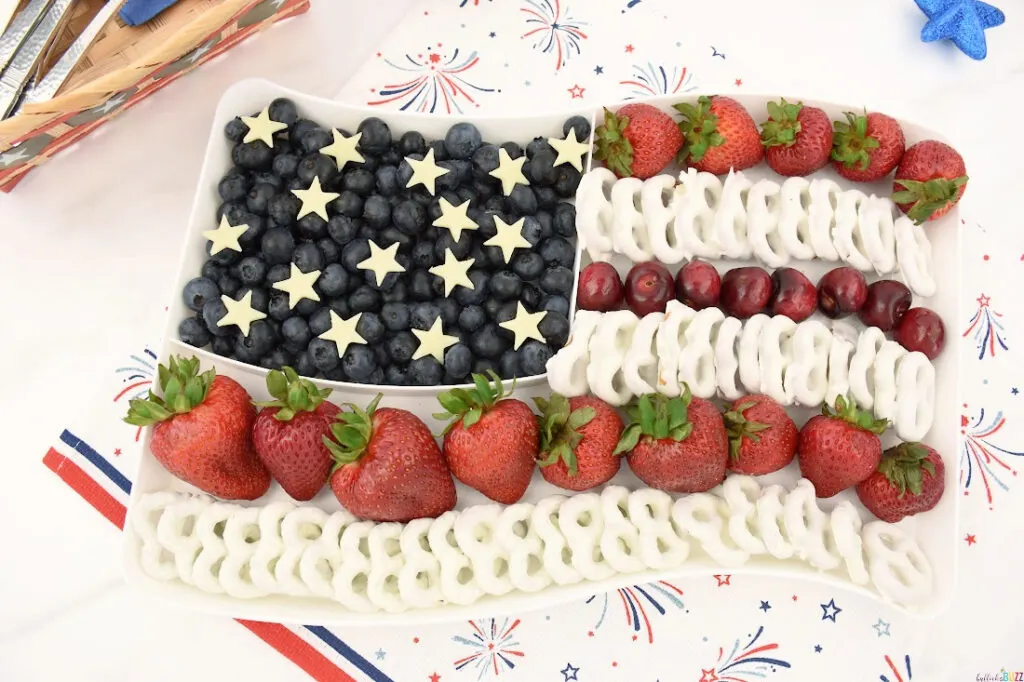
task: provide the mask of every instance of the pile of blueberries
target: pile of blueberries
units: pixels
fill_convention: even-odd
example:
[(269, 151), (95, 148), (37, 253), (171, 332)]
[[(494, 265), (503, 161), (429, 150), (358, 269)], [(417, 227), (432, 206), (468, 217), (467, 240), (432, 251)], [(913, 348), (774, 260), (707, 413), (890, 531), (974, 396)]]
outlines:
[[(332, 130), (300, 116), (293, 101), (281, 98), (269, 104), (269, 118), (289, 126), (275, 135), (273, 148), (260, 140), (242, 142), (249, 128), (238, 116), (224, 127), (234, 165), (217, 185), (221, 201), (211, 228), (225, 215), (230, 225), (249, 225), (239, 239), (242, 252), (226, 248), (207, 258), (198, 276), (187, 283), (182, 294), (192, 315), (178, 325), (181, 341), (242, 362), (270, 369), (288, 365), (304, 376), (371, 384), (430, 385), (465, 383), (470, 374), (493, 370), (505, 379), (543, 374), (547, 361), (567, 340), (575, 254), (575, 207), (566, 200), (573, 198), (582, 174), (570, 164), (555, 165), (556, 153), (542, 136), (522, 147), (515, 142), (486, 143), (476, 127), (463, 121), (452, 126), (443, 140), (428, 140), (413, 130), (396, 137), (384, 121), (373, 116), (362, 121), (356, 131), (339, 130), (347, 136), (358, 131), (362, 163), (347, 163), (341, 172), (335, 160), (319, 151), (333, 142)], [(428, 330), (439, 316), (445, 333), (461, 340), (446, 350), (443, 364), (431, 356), (411, 359), (419, 343), (411, 329)], [(221, 295), (239, 300), (250, 290), (252, 307), (268, 315), (243, 335), (237, 326), (217, 326), (226, 311)], [(292, 262), (303, 272), (321, 271), (315, 286), (320, 302), (304, 299), (290, 309), (288, 294), (271, 286), (289, 277)], [(457, 287), (446, 298), (443, 281), (428, 270), (444, 262), (447, 248), (459, 259), (476, 259), (468, 274), (475, 288)], [(539, 328), (547, 343), (530, 339), (513, 350), (514, 334), (498, 325), (515, 317), (518, 301), (528, 312), (547, 311)], [(397, 259), (406, 272), (389, 274), (378, 287), (374, 273), (356, 266), (370, 256), (369, 240), (383, 248), (399, 243)], [(345, 319), (362, 312), (357, 330), (367, 344), (351, 344), (340, 357), (335, 343), (317, 337), (331, 327), (331, 310)], [(533, 249), (517, 249), (507, 264), (500, 248), (483, 244), (496, 234), (495, 216), (510, 225), (524, 217), (522, 233)], [(522, 169), (530, 185), (517, 185), (508, 197), (503, 194), (500, 181), (488, 174), (499, 164), (499, 145), (513, 158), (528, 157)], [(451, 231), (431, 224), (441, 215), (439, 198), (457, 206), (469, 200), (468, 216), (479, 225), (453, 241)], [(307, 190), (314, 178), (338, 197), (327, 205), (328, 221), (313, 213), (297, 219), (302, 202), (290, 190)], [(436, 179), (435, 195), (421, 184), (406, 188), (413, 171), (404, 158), (423, 159), (431, 148), (438, 166), (450, 171)], [(588, 139), (590, 122), (578, 115), (564, 122), (563, 137), (574, 127), (577, 139)]]

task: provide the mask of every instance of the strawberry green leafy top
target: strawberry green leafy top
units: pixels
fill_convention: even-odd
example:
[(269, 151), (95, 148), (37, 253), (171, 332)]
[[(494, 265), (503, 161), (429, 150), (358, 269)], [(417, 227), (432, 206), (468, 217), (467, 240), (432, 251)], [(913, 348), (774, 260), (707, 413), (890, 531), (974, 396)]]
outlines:
[(968, 176), (961, 176), (953, 179), (945, 178), (934, 178), (923, 182), (898, 177), (895, 182), (905, 188), (893, 192), (892, 199), (896, 204), (911, 204), (910, 208), (906, 213), (914, 222), (920, 225), (927, 221), (931, 215), (951, 202), (956, 200), (961, 187), (968, 183)]
[(822, 416), (841, 419), (862, 429), (877, 434), (882, 434), (890, 424), (886, 419), (875, 419), (870, 411), (863, 411), (858, 409), (854, 400), (841, 395), (836, 398), (834, 411), (827, 403), (822, 406)]
[(470, 389), (454, 388), (438, 395), (438, 401), (446, 411), (433, 414), (436, 419), (449, 422), (441, 433), (446, 434), (461, 421), (463, 428), (467, 429), (476, 424), (485, 413), (515, 389), (515, 380), (513, 379), (512, 387), (506, 392), (501, 379), (494, 370), (488, 370), (487, 375), (479, 374), (472, 374), (474, 387)]
[(690, 162), (696, 163), (701, 161), (710, 147), (720, 146), (725, 143), (725, 138), (717, 132), (718, 118), (715, 114), (711, 113), (711, 99), (706, 96), (700, 96), (696, 107), (688, 103), (680, 103), (673, 106), (684, 118), (678, 125), (684, 139), (684, 143), (678, 157), (680, 163)]
[(770, 428), (769, 424), (747, 420), (743, 414), (748, 409), (755, 405), (755, 401), (748, 401), (740, 404), (733, 410), (726, 411), (723, 416), (730, 444), (730, 457), (733, 461), (739, 458), (743, 438), (747, 438), (756, 444), (761, 440), (757, 433)]
[(903, 497), (908, 489), (912, 495), (921, 495), (923, 488), (923, 471), (927, 472), (931, 477), (935, 477), (936, 473), (933, 462), (927, 458), (929, 453), (928, 449), (918, 443), (906, 442), (886, 450), (879, 465), (878, 469), (899, 491), (899, 498)]
[(274, 418), (280, 421), (290, 421), (298, 412), (307, 411), (314, 411), (331, 394), (332, 389), (318, 389), (310, 380), (300, 377), (292, 367), (283, 367), (282, 370), (273, 370), (268, 373), (266, 380), (267, 390), (274, 399), (270, 401), (254, 402), (258, 407), (275, 407), (280, 409), (274, 414)]
[(607, 167), (620, 176), (631, 176), (634, 152), (631, 142), (626, 138), (625, 133), (630, 120), (628, 116), (620, 116), (605, 108), (604, 124), (596, 129), (595, 134), (596, 147), (594, 153), (594, 158), (604, 162)]
[(843, 163), (845, 167), (851, 168), (858, 163), (860, 170), (867, 169), (871, 162), (870, 150), (879, 148), (880, 144), (878, 139), (867, 134), (868, 119), (866, 110), (864, 116), (858, 116), (851, 112), (845, 112), (846, 122), (834, 121), (833, 149), (830, 155), (833, 160)]
[(538, 422), (540, 437), (540, 452), (547, 452), (547, 457), (539, 462), (539, 466), (544, 467), (552, 465), (559, 461), (565, 461), (569, 476), (577, 476), (578, 464), (575, 449), (584, 436), (578, 430), (593, 420), (597, 414), (593, 407), (585, 406), (572, 411), (567, 398), (557, 393), (553, 393), (548, 400), (541, 398), (534, 398), (534, 402), (541, 413), (538, 417)]
[(147, 426), (171, 419), (175, 415), (186, 414), (204, 401), (216, 376), (215, 368), (199, 374), (199, 358), (172, 357), (167, 366), (162, 364), (158, 365), (158, 384), (163, 395), (159, 397), (151, 390), (146, 398), (129, 400), (129, 412), (123, 421), (136, 426)]
[(336, 460), (332, 472), (345, 465), (357, 462), (364, 454), (373, 436), (373, 416), (383, 395), (379, 392), (364, 410), (351, 402), (344, 405), (352, 410), (338, 413), (330, 428), (331, 436), (323, 436), (322, 441)]
[(648, 436), (657, 440), (665, 440), (670, 439), (677, 442), (685, 440), (691, 434), (693, 426), (688, 420), (687, 412), (692, 396), (689, 386), (684, 382), (682, 396), (670, 398), (661, 394), (647, 394), (639, 397), (636, 402), (627, 408), (627, 414), (630, 419), (613, 454), (624, 454), (633, 450), (642, 436)]
[(770, 118), (762, 124), (762, 142), (766, 147), (777, 146), (792, 146), (796, 140), (796, 136), (801, 130), (801, 125), (798, 119), (799, 114), (803, 107), (802, 103), (789, 103), (783, 98), (778, 102), (767, 102), (767, 108)]

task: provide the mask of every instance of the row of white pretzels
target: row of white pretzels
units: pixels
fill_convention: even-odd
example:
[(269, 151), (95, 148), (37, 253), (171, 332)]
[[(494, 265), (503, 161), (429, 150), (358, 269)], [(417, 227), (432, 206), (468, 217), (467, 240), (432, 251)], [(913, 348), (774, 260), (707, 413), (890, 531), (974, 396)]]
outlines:
[(851, 396), (862, 409), (872, 410), (877, 418), (889, 420), (902, 440), (921, 441), (929, 431), (934, 417), (935, 368), (922, 352), (908, 352), (874, 326), (862, 332), (838, 321), (830, 328), (816, 319), (797, 323), (785, 316), (756, 315), (745, 321), (725, 316), (717, 307), (696, 311), (675, 300), (669, 302), (665, 313), (652, 313), (639, 318), (629, 310), (608, 312), (578, 311), (567, 343), (547, 362), (547, 379), (552, 390), (567, 396), (592, 394), (617, 407), (640, 395), (652, 393), (677, 396), (685, 382), (695, 397), (735, 400), (745, 393), (764, 393), (783, 405), (817, 406), (834, 403), (838, 395)]
[(818, 570), (843, 572), (857, 585), (873, 584), (885, 598), (910, 606), (926, 598), (932, 589), (931, 569), (919, 547), (892, 525), (880, 522), (864, 525), (852, 503), (842, 503), (830, 514), (818, 508), (812, 485), (804, 479), (788, 494), (780, 485), (762, 488), (752, 477), (732, 476), (713, 493), (691, 495), (675, 500), (661, 490), (645, 489), (632, 492), (614, 485), (596, 493), (549, 497), (537, 504), (482, 505), (404, 524), (359, 521), (343, 510), (329, 514), (317, 508), (278, 503), (251, 508), (184, 493), (161, 492), (142, 496), (133, 512), (130, 529), (141, 541), (141, 564), (146, 573), (160, 580), (178, 580), (206, 592), (247, 599), (276, 594), (333, 599), (355, 612), (399, 611), (450, 604), (468, 605), (487, 595), (500, 596), (516, 590), (535, 593), (551, 585), (605, 580), (617, 574), (677, 568), (701, 552), (722, 567), (737, 567), (752, 557), (799, 558)]
[(787, 178), (781, 185), (769, 179), (753, 182), (741, 172), (731, 172), (723, 182), (718, 176), (690, 168), (678, 176), (660, 175), (644, 181), (634, 178), (619, 178), (601, 166), (588, 172), (581, 181), (576, 194), (576, 223), (579, 239), (593, 261), (606, 261), (617, 252), (636, 262), (655, 260), (671, 265), (695, 258), (756, 259), (771, 268), (781, 267), (793, 260), (842, 261), (862, 271), (888, 275), (899, 271), (909, 288), (918, 296), (931, 297), (937, 288), (932, 271), (931, 246), (923, 229), (899, 212), (892, 200), (845, 189), (829, 179)]

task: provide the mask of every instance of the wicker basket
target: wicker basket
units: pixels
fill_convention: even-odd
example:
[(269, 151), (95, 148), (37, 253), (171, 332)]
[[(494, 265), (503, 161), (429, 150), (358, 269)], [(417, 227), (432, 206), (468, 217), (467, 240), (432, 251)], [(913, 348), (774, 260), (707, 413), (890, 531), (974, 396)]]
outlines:
[[(49, 160), (53, 155), (87, 135), (108, 120), (159, 90), (203, 63), (280, 20), (305, 12), (311, 0), (181, 0), (153, 20), (140, 27), (128, 27), (115, 14), (93, 42), (83, 59), (56, 97), (47, 101), (24, 106), (16, 116), (0, 122), (0, 191), (8, 192), (31, 170)], [(54, 51), (58, 56), (104, 0), (80, 0)]]

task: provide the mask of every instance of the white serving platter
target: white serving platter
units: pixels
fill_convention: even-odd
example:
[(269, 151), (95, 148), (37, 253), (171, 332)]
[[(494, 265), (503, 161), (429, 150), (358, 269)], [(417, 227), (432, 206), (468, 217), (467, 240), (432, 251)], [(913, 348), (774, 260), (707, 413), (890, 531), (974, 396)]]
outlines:
[[(212, 367), (240, 382), (256, 400), (266, 400), (265, 371), (177, 341), (177, 325), (187, 313), (180, 295), (184, 283), (197, 274), (205, 256), (202, 231), (210, 229), (218, 202), (217, 181), (231, 165), (229, 145), (223, 140), (223, 126), (235, 116), (259, 110), (276, 97), (289, 97), (298, 105), (301, 115), (322, 123), (351, 129), (368, 116), (382, 117), (396, 133), (419, 129), (427, 138), (439, 138), (455, 120), (470, 120), (479, 127), (485, 139), (527, 141), (538, 135), (560, 135), (564, 119), (580, 113), (599, 123), (601, 108), (571, 109), (530, 117), (470, 116), (455, 118), (356, 107), (296, 92), (261, 79), (241, 81), (225, 92), (216, 111), (187, 231), (158, 362), (166, 363), (170, 355), (184, 354), (198, 357), (204, 370)], [(397, 613), (355, 613), (332, 601), (316, 598), (273, 596), (244, 600), (204, 592), (177, 581), (165, 582), (148, 576), (141, 567), (139, 538), (127, 531), (122, 552), (128, 584), (185, 608), (252, 620), (333, 625), (402, 625), (503, 615), (547, 607), (630, 585), (720, 573), (764, 575), (814, 581), (880, 600), (877, 591), (857, 586), (839, 572), (822, 573), (800, 562), (753, 558), (740, 568), (724, 569), (697, 549), (683, 566), (673, 570), (618, 574), (608, 580), (550, 587), (536, 594), (514, 592), (502, 597), (485, 597), (471, 606), (448, 606)], [(957, 576), (959, 444), (959, 335), (947, 332), (945, 349), (936, 362), (935, 424), (925, 441), (945, 456), (946, 492), (936, 509), (898, 524), (915, 538), (931, 562), (935, 587), (931, 598), (910, 613), (927, 619), (941, 613), (953, 600)], [(927, 225), (939, 286), (935, 296), (913, 302), (934, 309), (949, 327), (958, 317), (961, 230), (958, 206), (947, 215)], [(436, 430), (437, 393), (449, 387), (379, 387), (315, 379), (316, 384), (334, 388), (333, 401), (366, 404), (382, 389), (382, 405), (410, 409)], [(149, 452), (151, 429), (145, 429), (140, 466), (132, 490), (128, 513), (142, 495), (161, 491), (198, 491), (167, 472)], [(533, 503), (555, 494), (566, 494), (537, 474), (522, 501)], [(940, 134), (914, 122), (901, 120), (908, 146), (923, 139), (949, 140)], [(518, 381), (516, 396), (526, 399), (549, 392), (544, 375)], [(786, 96), (788, 100), (821, 107), (833, 118), (841, 118), (844, 111), (861, 111), (863, 104), (837, 104)], [(744, 95), (736, 97), (759, 122), (766, 118), (765, 103), (779, 96)], [(800, 477), (796, 462), (782, 471), (758, 479), (764, 484), (779, 483), (791, 488)], [(481, 494), (457, 483), (460, 509), (489, 502)], [(635, 489), (644, 487), (625, 464), (610, 484)], [(849, 491), (818, 503), (825, 511), (850, 498), (867, 521), (872, 518)], [(341, 507), (327, 487), (310, 503), (331, 513)], [(831, 266), (818, 262), (793, 263), (815, 282)], [(671, 105), (681, 101), (696, 101), (697, 93), (683, 97), (669, 96), (645, 101), (672, 113)], [(260, 505), (289, 498), (275, 483), (264, 497), (247, 505)], [(890, 182), (861, 188), (862, 192), (890, 196)], [(764, 164), (744, 172), (754, 179), (775, 175)], [(810, 416), (812, 410), (793, 408), (790, 412), (800, 425)], [(731, 261), (714, 263), (721, 271), (755, 263)], [(837, 180), (845, 190), (854, 186), (825, 169), (819, 173)], [(624, 274), (630, 265), (622, 256), (612, 261)], [(578, 249), (576, 272), (589, 261)], [(895, 435), (882, 440), (887, 447)], [(620, 105), (605, 103), (611, 110)]]

